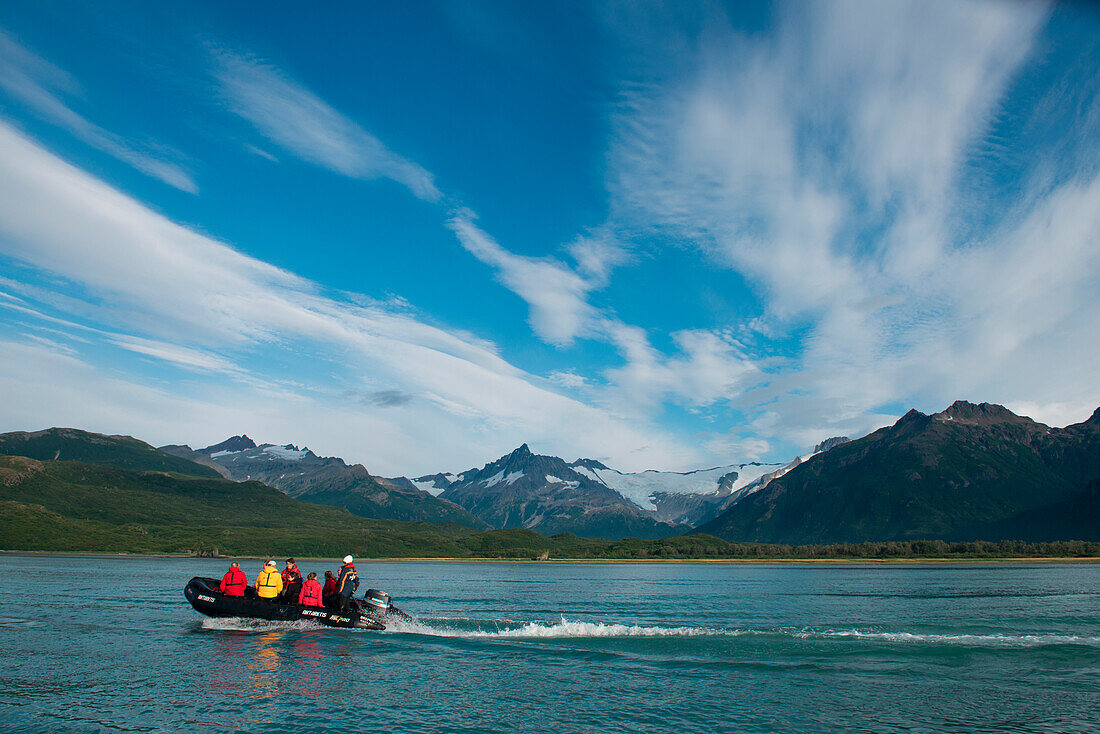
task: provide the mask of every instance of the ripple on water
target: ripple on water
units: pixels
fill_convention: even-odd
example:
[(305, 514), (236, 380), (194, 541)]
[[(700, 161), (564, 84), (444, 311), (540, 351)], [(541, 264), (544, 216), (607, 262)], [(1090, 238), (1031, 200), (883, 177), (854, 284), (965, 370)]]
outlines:
[(0, 628), (9, 627), (32, 627), (41, 625), (39, 621), (25, 618), (0, 616)]

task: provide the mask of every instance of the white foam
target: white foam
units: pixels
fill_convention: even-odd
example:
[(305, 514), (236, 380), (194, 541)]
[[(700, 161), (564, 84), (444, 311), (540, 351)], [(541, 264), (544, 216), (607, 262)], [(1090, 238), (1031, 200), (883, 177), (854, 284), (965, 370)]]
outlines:
[(513, 639), (648, 637), (686, 637), (729, 634), (731, 632), (695, 627), (671, 627), (613, 624), (570, 621), (563, 617), (559, 623), (530, 622), (514, 627), (504, 627), (493, 630), (475, 629), (462, 629), (418, 621), (397, 621), (387, 624), (387, 631), (443, 637), (474, 638), (509, 638)]
[(326, 627), (316, 622), (304, 620), (288, 621), (275, 621), (251, 618), (229, 617), (222, 618), (203, 618), (201, 625), (204, 629), (224, 631), (263, 632), (299, 630), (325, 629)]

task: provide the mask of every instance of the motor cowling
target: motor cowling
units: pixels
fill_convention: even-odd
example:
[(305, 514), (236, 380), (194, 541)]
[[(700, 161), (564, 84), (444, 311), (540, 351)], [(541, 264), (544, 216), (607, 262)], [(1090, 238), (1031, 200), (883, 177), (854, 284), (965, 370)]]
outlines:
[(377, 615), (384, 615), (389, 612), (391, 604), (390, 596), (382, 591), (374, 589), (368, 589), (365, 594), (363, 601), (369, 611)]

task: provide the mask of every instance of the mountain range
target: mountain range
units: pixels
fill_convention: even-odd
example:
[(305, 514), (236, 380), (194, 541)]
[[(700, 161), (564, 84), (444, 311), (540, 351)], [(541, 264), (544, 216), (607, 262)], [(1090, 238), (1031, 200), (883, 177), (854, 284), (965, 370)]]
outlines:
[(198, 450), (182, 444), (159, 447), (163, 452), (204, 465), (233, 480), (259, 480), (297, 499), (342, 507), (363, 517), (456, 522), (477, 529), (527, 528), (545, 534), (568, 532), (583, 536), (621, 539), (626, 537), (659, 538), (682, 534), (694, 525), (713, 518), (740, 497), (751, 492), (795, 465), (748, 463), (683, 473), (650, 471), (635, 473), (619, 472), (593, 459), (579, 459), (569, 464), (557, 457), (532, 454), (527, 444), (481, 468), (454, 474), (449, 472), (415, 478), (374, 476), (361, 465), (349, 465), (337, 457), (319, 457), (308, 449), (292, 445), (256, 444), (250, 437), (240, 435)]
[(840, 436), (822, 441), (806, 459), (796, 458), (787, 464), (740, 463), (689, 472), (620, 472), (595, 459), (565, 460), (532, 452), (526, 444), (480, 468), (409, 478), (375, 476), (362, 466), (292, 445), (258, 444), (243, 434), (198, 450), (180, 444), (154, 448), (134, 438), (63, 429), (0, 434), (0, 453), (47, 462), (72, 462), (171, 475), (261, 482), (296, 500), (342, 508), (365, 518), (452, 523), (474, 531), (498, 528), (604, 538), (665, 538), (695, 531), (736, 543), (814, 544), (918, 540), (1100, 540), (1100, 408), (1086, 422), (1055, 429), (995, 405), (958, 402), (931, 416), (912, 410), (894, 424), (852, 441)]
[(361, 517), (400, 520), (421, 520), (435, 523), (453, 522), (476, 529), (490, 529), (488, 524), (456, 504), (436, 497), (406, 482), (397, 482), (371, 475), (362, 464), (349, 465), (339, 458), (318, 456), (307, 448), (300, 449), (294, 445), (257, 444), (246, 435), (239, 435), (215, 445), (195, 450), (185, 445), (161, 446), (160, 451), (212, 468), (225, 477), (238, 481), (256, 480), (276, 488), (294, 499), (344, 508)]

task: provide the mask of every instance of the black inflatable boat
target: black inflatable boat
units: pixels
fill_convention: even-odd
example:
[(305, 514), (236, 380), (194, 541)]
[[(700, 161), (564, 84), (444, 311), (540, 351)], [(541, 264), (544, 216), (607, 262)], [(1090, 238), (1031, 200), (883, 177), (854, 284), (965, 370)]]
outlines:
[(263, 619), (273, 621), (288, 621), (307, 620), (330, 626), (378, 630), (386, 630), (386, 621), (412, 618), (392, 604), (388, 595), (381, 591), (369, 589), (362, 600), (352, 599), (351, 611), (340, 611), (326, 607), (300, 606), (296, 604), (272, 602), (251, 596), (229, 596), (219, 591), (220, 579), (194, 576), (187, 584), (183, 593), (195, 610), (209, 617), (233, 617)]

